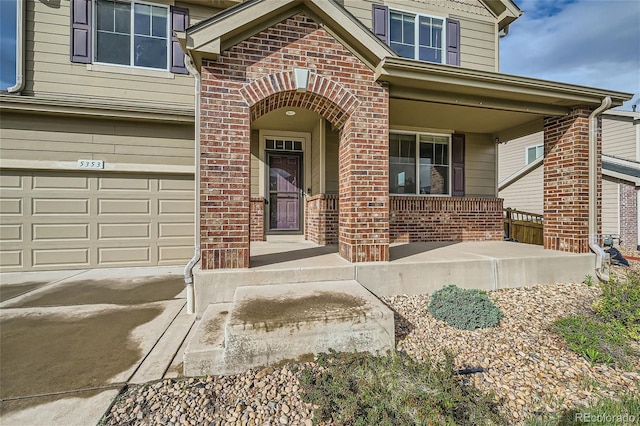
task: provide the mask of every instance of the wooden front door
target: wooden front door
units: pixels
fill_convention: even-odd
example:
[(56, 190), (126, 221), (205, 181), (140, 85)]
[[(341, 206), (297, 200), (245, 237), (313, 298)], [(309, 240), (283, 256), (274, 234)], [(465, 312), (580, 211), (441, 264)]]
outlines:
[(302, 190), (301, 155), (297, 154), (287, 154), (271, 153), (268, 155), (269, 177), (269, 230), (278, 232), (301, 231), (301, 200)]

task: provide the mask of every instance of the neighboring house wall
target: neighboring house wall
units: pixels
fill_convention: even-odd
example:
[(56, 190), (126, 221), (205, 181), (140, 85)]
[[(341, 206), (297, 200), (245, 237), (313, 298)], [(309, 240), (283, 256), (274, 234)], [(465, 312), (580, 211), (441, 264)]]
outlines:
[(372, 28), (372, 4), (384, 4), (390, 8), (444, 18), (451, 18), (460, 21), (460, 66), (475, 69), (489, 71), (498, 71), (498, 41), (496, 19), (479, 0), (444, 1), (394, 0), (342, 0), (344, 7), (363, 23), (368, 28)]
[[(619, 236), (622, 247), (636, 248), (638, 244), (638, 218), (637, 199), (638, 189), (631, 181), (627, 181), (607, 175), (604, 169), (602, 183), (602, 234)], [(616, 157), (637, 162), (640, 129), (637, 123), (639, 114), (621, 111), (610, 111), (602, 115), (602, 133), (603, 155)], [(542, 194), (543, 190), (543, 167), (539, 166), (510, 184), (500, 185), (499, 196), (504, 199), (504, 206), (534, 213), (543, 214)], [(508, 178), (526, 167), (526, 148), (538, 145), (543, 142), (543, 133), (539, 132), (501, 144), (498, 148), (499, 166), (499, 182), (505, 182)]]

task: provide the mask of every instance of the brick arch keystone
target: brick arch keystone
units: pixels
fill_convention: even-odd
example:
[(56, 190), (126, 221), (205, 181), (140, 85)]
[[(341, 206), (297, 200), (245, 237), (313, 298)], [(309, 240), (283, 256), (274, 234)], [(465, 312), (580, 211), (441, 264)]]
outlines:
[(324, 117), (337, 128), (342, 128), (349, 117), (359, 106), (361, 101), (341, 85), (326, 77), (315, 73), (311, 73), (306, 92), (297, 92), (295, 85), (293, 71), (267, 75), (253, 81), (245, 86), (239, 91), (251, 109), (251, 121), (274, 110), (284, 107), (298, 107), (308, 109)]

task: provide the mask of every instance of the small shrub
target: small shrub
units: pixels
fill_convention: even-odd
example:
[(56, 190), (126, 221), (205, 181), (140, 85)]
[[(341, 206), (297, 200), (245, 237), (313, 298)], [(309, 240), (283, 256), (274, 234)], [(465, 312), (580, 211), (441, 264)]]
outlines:
[(623, 281), (612, 277), (608, 282), (601, 284), (603, 294), (601, 298), (594, 302), (593, 308), (603, 321), (617, 325), (624, 328), (629, 337), (635, 340), (640, 340), (640, 275), (631, 273)]
[(492, 395), (482, 393), (473, 386), (463, 384), (453, 365), (453, 357), (446, 355), (443, 362), (418, 362), (405, 355), (395, 353), (384, 356), (374, 356), (368, 353), (340, 353), (319, 354), (317, 362), (320, 368), (303, 370), (300, 381), (303, 401), (317, 405), (315, 415), (319, 421), (328, 421), (338, 425), (422, 425), (426, 424), (451, 425), (506, 424)]
[(553, 330), (565, 339), (570, 349), (581, 355), (592, 363), (615, 364), (624, 368), (630, 368), (631, 364), (630, 356), (634, 354), (623, 328), (614, 324), (603, 323), (583, 315), (573, 315), (557, 320), (553, 324)]
[(471, 289), (461, 289), (454, 285), (449, 285), (433, 293), (428, 306), (428, 311), (437, 319), (444, 321), (448, 324), (459, 329), (468, 330), (472, 330), (479, 328), (493, 327), (498, 324), (503, 315), (502, 311), (491, 302), (486, 293), (479, 290)]

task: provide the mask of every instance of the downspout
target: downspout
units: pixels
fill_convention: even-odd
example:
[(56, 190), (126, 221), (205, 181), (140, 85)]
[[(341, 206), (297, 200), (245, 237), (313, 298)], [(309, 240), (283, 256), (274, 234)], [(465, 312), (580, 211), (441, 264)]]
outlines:
[(24, 89), (25, 83), (24, 69), (25, 69), (24, 38), (25, 28), (24, 15), (25, 17), (24, 8), (24, 1), (18, 1), (16, 8), (17, 28), (16, 47), (16, 83), (14, 86), (7, 88), (7, 93), (19, 93)]
[(608, 95), (602, 101), (601, 105), (592, 112), (589, 117), (589, 217), (588, 221), (589, 243), (589, 247), (596, 255), (596, 266), (595, 271), (598, 278), (604, 282), (608, 282), (609, 278), (608, 263), (608, 259), (607, 255), (599, 245), (598, 225), (597, 216), (597, 177), (598, 179), (597, 171), (598, 157), (597, 152), (598, 130), (597, 121), (598, 115), (610, 108), (612, 101)]
[(200, 104), (201, 76), (191, 60), (190, 56), (185, 56), (185, 64), (189, 73), (195, 78), (195, 123), (194, 130), (195, 134), (194, 161), (194, 185), (195, 189), (194, 232), (194, 255), (184, 269), (184, 277), (186, 289), (187, 305), (187, 314), (194, 314), (194, 292), (193, 269), (196, 264), (200, 259), (201, 255), (200, 232), (199, 228), (200, 218), (200, 168), (199, 163), (201, 154), (200, 149), (200, 125), (201, 111)]

